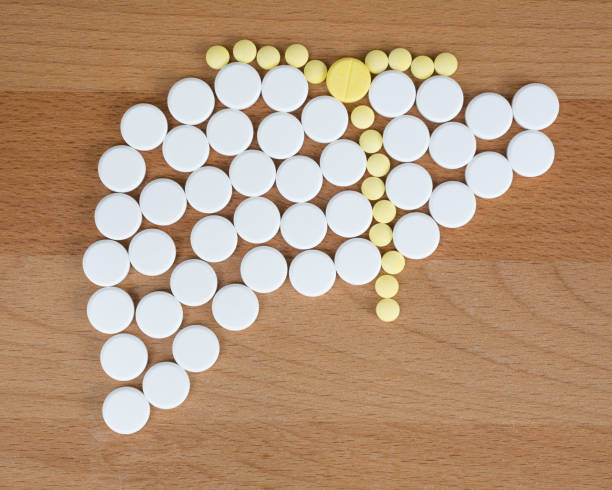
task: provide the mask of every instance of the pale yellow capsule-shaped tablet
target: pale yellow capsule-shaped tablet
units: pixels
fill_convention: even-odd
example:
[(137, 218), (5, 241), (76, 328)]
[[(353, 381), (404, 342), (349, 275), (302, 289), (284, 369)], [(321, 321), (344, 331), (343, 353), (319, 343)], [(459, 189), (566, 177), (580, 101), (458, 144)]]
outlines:
[(376, 221), (382, 223), (389, 223), (395, 218), (396, 214), (396, 207), (391, 201), (387, 200), (380, 200), (374, 204), (373, 209), (373, 216)]
[(390, 68), (400, 71), (405, 71), (409, 69), (412, 61), (412, 57), (410, 52), (404, 48), (394, 48), (389, 54), (389, 64)]
[(391, 298), (384, 298), (379, 301), (376, 307), (376, 313), (379, 319), (385, 322), (392, 322), (398, 318), (400, 312), (400, 308), (398, 302)]
[(327, 69), (326, 64), (319, 60), (309, 60), (304, 67), (304, 73), (305, 77), (309, 83), (314, 84), (318, 84), (324, 82), (326, 78), (327, 74)]
[(453, 54), (446, 52), (437, 55), (434, 62), (434, 66), (436, 73), (440, 75), (449, 76), (453, 75), (456, 71), (458, 67), (458, 60)]
[(424, 79), (428, 78), (433, 74), (434, 70), (434, 63), (431, 58), (427, 56), (422, 55), (417, 57), (412, 61), (411, 66), (411, 71), (414, 77), (418, 79)]
[(216, 45), (209, 48), (206, 53), (206, 61), (209, 66), (214, 69), (218, 70), (224, 66), (228, 63), (230, 58), (229, 52), (224, 46)]
[(373, 112), (372, 108), (366, 105), (360, 105), (355, 107), (351, 113), (351, 121), (354, 126), (360, 129), (367, 129), (373, 124), (375, 117), (374, 110)]
[(301, 44), (291, 44), (285, 51), (285, 59), (288, 64), (297, 68), (300, 68), (306, 64), (308, 60), (309, 54), (307, 48)]
[(331, 95), (342, 102), (350, 103), (358, 101), (367, 94), (371, 84), (371, 77), (370, 72), (366, 65), (358, 59), (347, 57), (338, 60), (332, 64), (328, 71), (326, 81), (328, 90)]
[(367, 161), (367, 169), (370, 174), (377, 177), (381, 177), (385, 175), (389, 172), (390, 166), (390, 161), (388, 157), (384, 154), (380, 153), (375, 153), (370, 156)]
[(383, 254), (381, 264), (382, 268), (386, 273), (391, 274), (399, 274), (404, 269), (405, 265), (405, 257), (395, 250), (391, 250)]
[(272, 46), (264, 46), (259, 49), (256, 56), (258, 65), (262, 68), (266, 70), (273, 68), (279, 64), (280, 60), (280, 53), (276, 47)]
[(233, 47), (233, 55), (236, 60), (240, 62), (247, 63), (251, 63), (255, 58), (257, 53), (257, 49), (255, 44), (251, 40), (243, 39), (235, 43)]
[(377, 223), (371, 227), (369, 231), (369, 238), (372, 243), (378, 247), (383, 247), (389, 244), (392, 240), (393, 236), (393, 232), (390, 226), (384, 223)]
[(368, 129), (361, 134), (359, 140), (359, 144), (363, 150), (367, 153), (375, 153), (379, 151), (382, 147), (383, 141), (382, 135), (379, 131), (372, 129)]
[(371, 73), (376, 74), (380, 73), (388, 68), (389, 61), (388, 57), (386, 53), (380, 50), (371, 50), (366, 56), (364, 61)]
[(382, 275), (376, 280), (375, 285), (375, 290), (378, 295), (382, 298), (392, 298), (398, 293), (399, 289), (399, 283), (395, 277), (390, 275)]
[(376, 177), (369, 177), (364, 180), (362, 184), (361, 189), (363, 195), (370, 200), (376, 200), (380, 199), (383, 195), (385, 191), (385, 184), (380, 178)]

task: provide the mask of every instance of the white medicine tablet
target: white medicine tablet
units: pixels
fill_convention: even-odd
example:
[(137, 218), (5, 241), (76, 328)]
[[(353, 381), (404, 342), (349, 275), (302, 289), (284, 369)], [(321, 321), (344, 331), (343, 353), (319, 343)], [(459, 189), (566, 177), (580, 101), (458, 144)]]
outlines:
[(156, 276), (167, 272), (174, 262), (176, 255), (176, 248), (173, 240), (170, 235), (160, 229), (146, 229), (141, 231), (133, 237), (129, 245), (128, 252), (132, 266), (141, 274), (149, 276)]
[(114, 192), (128, 192), (133, 190), (139, 186), (144, 178), (146, 170), (146, 165), (144, 159), (140, 153), (132, 147), (124, 145), (119, 145), (110, 148), (103, 153), (98, 162), (98, 172), (101, 182), (110, 190)]
[(342, 136), (346, 130), (348, 125), (348, 112), (343, 103), (331, 96), (320, 96), (312, 99), (307, 103), (302, 111), (301, 120), (306, 135), (315, 142), (324, 143), (328, 143), (336, 140)]
[(217, 152), (222, 155), (229, 156), (233, 156), (247, 149), (252, 141), (254, 132), (252, 123), (248, 116), (241, 111), (229, 109), (225, 109), (217, 112), (212, 116), (207, 125), (206, 134), (210, 146)]
[(219, 325), (226, 329), (234, 331), (244, 330), (254, 323), (259, 313), (259, 303), (257, 297), (253, 291), (245, 285), (239, 284), (229, 284), (220, 289), (213, 298), (212, 307), (212, 312), (213, 316)]
[(183, 215), (186, 209), (187, 202), (184, 190), (179, 184), (170, 179), (164, 178), (160, 178), (149, 182), (142, 190), (140, 195), (139, 202), (142, 213), (147, 220), (156, 225), (163, 226), (169, 225), (178, 221)]
[(439, 126), (432, 132), (429, 147), (429, 151), (430, 155), (435, 162), (442, 167), (448, 169), (456, 169), (465, 166), (474, 156), (476, 149), (476, 140), (471, 130), (464, 124), (457, 122), (448, 122)]
[(91, 295), (87, 305), (87, 316), (89, 321), (95, 329), (102, 333), (109, 334), (116, 334), (127, 328), (130, 324), (134, 316), (134, 304), (132, 299), (126, 291), (116, 287), (105, 287), (98, 290)]
[(359, 236), (367, 230), (371, 223), (372, 219), (372, 207), (370, 201), (361, 193), (354, 191), (342, 191), (332, 197), (328, 202), (326, 209), (326, 217), (329, 228), (335, 233), (340, 236), (348, 238)]
[(110, 377), (118, 381), (127, 381), (137, 378), (144, 370), (148, 360), (148, 352), (144, 342), (134, 335), (124, 333), (112, 336), (103, 345), (100, 354), (100, 361), (103, 371)]
[(217, 73), (214, 84), (215, 93), (222, 104), (229, 108), (241, 110), (251, 106), (258, 100), (261, 90), (261, 80), (257, 71), (249, 64), (238, 62), (234, 62), (226, 65)]
[(369, 100), (372, 107), (377, 113), (385, 117), (390, 118), (396, 117), (405, 114), (414, 105), (416, 90), (413, 82), (408, 75), (400, 71), (394, 70), (387, 70), (377, 75), (372, 82), (369, 91)]
[(99, 240), (90, 245), (84, 254), (82, 263), (84, 272), (86, 276), (90, 281), (99, 286), (113, 286), (121, 282), (128, 274), (130, 267), (128, 252), (120, 243), (112, 240)]
[(511, 139), (508, 145), (506, 154), (509, 162), (515, 172), (524, 177), (535, 177), (544, 174), (551, 166), (554, 160), (555, 153), (552, 141), (543, 132), (532, 130), (528, 130), (519, 133)]
[(261, 91), (263, 99), (268, 106), (275, 111), (288, 112), (294, 111), (300, 107), (306, 99), (308, 94), (308, 83), (302, 71), (290, 65), (280, 65), (268, 71), (264, 77), (262, 83)]
[(336, 270), (333, 260), (325, 253), (318, 250), (307, 250), (300, 253), (292, 260), (289, 270), (289, 278), (292, 285), (297, 292), (305, 296), (314, 297), (323, 295), (331, 289), (336, 279)]
[(328, 144), (323, 150), (320, 159), (320, 164), (324, 178), (334, 185), (339, 186), (349, 186), (354, 184), (359, 181), (365, 172), (367, 161), (365, 153), (361, 147), (356, 142), (346, 139), (341, 139)]
[(174, 338), (172, 348), (173, 356), (178, 365), (187, 371), (194, 372), (201, 372), (206, 370), (213, 366), (219, 356), (220, 346), (217, 336), (208, 328), (201, 325), (191, 325), (180, 330)]
[(536, 130), (540, 130), (549, 126), (556, 120), (559, 110), (559, 101), (555, 92), (549, 86), (539, 83), (530, 83), (520, 88), (515, 94), (512, 100), (512, 108), (515, 121), (522, 127), (526, 129)]
[(496, 152), (488, 151), (477, 154), (467, 166), (465, 173), (465, 179), (467, 184), (476, 196), (483, 198), (495, 198), (500, 196), (508, 190), (512, 182), (513, 174), (510, 164), (504, 156)]
[(397, 166), (389, 173), (386, 179), (386, 192), (387, 196), (392, 203), (399, 208), (405, 210), (411, 210), (416, 209), (424, 205), (428, 200), (431, 194), (433, 187), (431, 176), (427, 170), (421, 166), (413, 163), (405, 163)]
[(233, 224), (227, 219), (217, 215), (211, 215), (200, 219), (193, 227), (190, 237), (191, 246), (195, 254), (203, 260), (210, 262), (219, 262), (225, 260), (231, 256), (236, 248), (237, 244), (237, 234)]
[(276, 172), (276, 185), (281, 195), (288, 200), (294, 202), (305, 202), (314, 198), (321, 190), (323, 179), (321, 168), (312, 158), (300, 155), (296, 155), (286, 160), (281, 164)]
[(260, 293), (267, 293), (272, 292), (281, 287), (286, 278), (288, 269), (286, 260), (282, 254), (277, 250), (268, 246), (259, 246), (252, 249), (244, 255), (241, 263), (240, 270), (241, 277), (244, 283), (255, 292)]
[(187, 125), (182, 125), (174, 128), (167, 133), (162, 146), (162, 150), (165, 161), (174, 169), (181, 172), (191, 172), (202, 166), (207, 161), (209, 154), (209, 145), (205, 135), (198, 127)]
[(302, 125), (296, 117), (290, 114), (282, 112), (274, 112), (263, 119), (258, 127), (257, 136), (258, 144), (263, 151), (272, 158), (281, 159), (289, 158), (294, 155), (301, 149), (304, 139), (304, 133)]
[(171, 275), (170, 282), (170, 288), (174, 296), (183, 304), (189, 306), (200, 306), (208, 302), (213, 296), (217, 288), (217, 276), (214, 270), (209, 264), (204, 261), (196, 259), (190, 259), (182, 262), (176, 266)]
[(353, 238), (342, 243), (337, 249), (334, 260), (338, 275), (346, 282), (353, 285), (362, 285), (374, 280), (380, 271), (381, 263), (381, 255), (379, 250), (371, 241), (361, 238)]
[(177, 299), (169, 293), (162, 291), (154, 291), (144, 296), (139, 302), (137, 306), (135, 315), (137, 324), (141, 331), (150, 337), (159, 339), (168, 337), (175, 333), (179, 328), (183, 318), (183, 311), (181, 306)]
[(463, 93), (459, 84), (452, 78), (444, 76), (433, 76), (422, 82), (417, 92), (416, 99), (416, 105), (421, 115), (430, 121), (440, 123), (449, 121), (458, 115), (463, 105)]
[(129, 195), (121, 193), (114, 193), (108, 195), (101, 199), (96, 207), (94, 215), (94, 219), (96, 226), (102, 235), (113, 240), (123, 240), (128, 238), (138, 231), (142, 221), (142, 214), (137, 201)]
[(264, 243), (270, 240), (275, 236), (279, 229), (280, 223), (280, 212), (274, 203), (268, 199), (263, 197), (251, 197), (241, 202), (237, 207), (235, 211), (233, 220), (236, 231), (241, 238), (248, 242), (256, 244)]
[(298, 203), (289, 207), (283, 214), (280, 225), (281, 234), (286, 242), (294, 248), (301, 250), (313, 248), (322, 242), (327, 232), (327, 223), (325, 215), (318, 207), (310, 203)]
[(189, 77), (178, 81), (172, 86), (168, 94), (167, 102), (168, 108), (172, 116), (178, 121), (183, 124), (197, 125), (205, 121), (211, 114), (214, 108), (215, 102), (214, 94), (207, 82), (197, 78)]
[(207, 165), (193, 172), (188, 178), (185, 185), (185, 189), (186, 199), (193, 208), (202, 213), (214, 213), (223, 209), (230, 201), (232, 194), (232, 186), (229, 178), (225, 172), (218, 168)]
[(150, 367), (144, 375), (142, 385), (144, 395), (151, 405), (157, 408), (164, 409), (172, 409), (177, 407), (184, 402), (188, 395), (190, 388), (190, 383), (189, 378), (185, 370), (174, 362), (160, 362)]
[(474, 194), (470, 188), (462, 182), (454, 181), (446, 181), (436, 187), (433, 191), (429, 201), (429, 208), (431, 215), (438, 224), (447, 228), (457, 228), (463, 226), (469, 222), (474, 215), (476, 208), (476, 200)]
[(262, 151), (256, 150), (248, 150), (235, 156), (230, 165), (229, 170), (229, 177), (232, 185), (239, 193), (248, 197), (259, 196), (266, 193), (274, 184), (276, 176), (276, 169), (274, 163), (270, 157)]
[(385, 128), (383, 132), (383, 144), (386, 151), (392, 158), (401, 162), (412, 162), (424, 155), (428, 148), (430, 138), (429, 131), (425, 123), (415, 116), (405, 115), (396, 118), (390, 121)]
[(107, 426), (116, 433), (127, 435), (137, 432), (145, 426), (150, 416), (150, 405), (141, 391), (135, 388), (127, 386), (123, 386), (116, 389), (107, 395), (103, 404), (102, 411), (103, 418)]
[(420, 212), (413, 212), (405, 215), (400, 218), (395, 225), (393, 231), (393, 243), (397, 251), (408, 258), (418, 260), (423, 259), (431, 255), (437, 248), (439, 244), (440, 236), (439, 228), (435, 221), (428, 215)]
[(126, 143), (137, 150), (146, 151), (151, 150), (159, 146), (162, 142), (167, 132), (168, 124), (165, 116), (161, 110), (152, 104), (142, 103), (130, 107), (124, 114), (121, 120), (120, 127), (121, 135)]
[(478, 95), (471, 100), (466, 107), (465, 116), (466, 124), (472, 131), (476, 137), (486, 140), (490, 140), (498, 138), (502, 136), (510, 129), (513, 118), (512, 108), (506, 98), (496, 93), (490, 92), (486, 92)]

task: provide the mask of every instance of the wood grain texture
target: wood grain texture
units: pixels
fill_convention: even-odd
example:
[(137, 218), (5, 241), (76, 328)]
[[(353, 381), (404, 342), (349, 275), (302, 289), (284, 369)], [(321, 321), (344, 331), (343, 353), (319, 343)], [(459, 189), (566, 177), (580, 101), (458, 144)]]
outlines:
[[(487, 2), (465, 2), (171, 2), (0, 2), (1, 169), (0, 330), (1, 343), (0, 485), (7, 488), (445, 488), (612, 488), (612, 228), (610, 130), (612, 64), (611, 3), (604, 1), (541, 1)], [(537, 179), (516, 178), (508, 194), (496, 201), (479, 200), (475, 220), (460, 230), (442, 230), (441, 246), (431, 259), (410, 263), (400, 276), (402, 317), (392, 325), (380, 323), (372, 312), (377, 299), (371, 285), (354, 288), (339, 280), (330, 293), (313, 301), (298, 295), (287, 283), (275, 294), (260, 295), (261, 314), (256, 324), (244, 332), (228, 332), (213, 324), (209, 306), (185, 309), (185, 325), (196, 322), (211, 326), (221, 340), (221, 357), (209, 372), (191, 376), (192, 392), (182, 407), (171, 411), (154, 410), (146, 428), (134, 436), (120, 437), (106, 429), (99, 412), (105, 395), (116, 386), (99, 368), (98, 354), (105, 337), (92, 329), (85, 318), (85, 303), (95, 288), (81, 273), (81, 253), (97, 238), (92, 209), (106, 191), (96, 177), (97, 158), (107, 147), (120, 143), (119, 121), (124, 109), (141, 100), (165, 106), (166, 91), (175, 80), (191, 74), (212, 81), (214, 73), (203, 64), (204, 49), (215, 43), (231, 44), (244, 36), (282, 48), (293, 42), (306, 43), (312, 55), (329, 63), (342, 55), (364, 56), (369, 49), (405, 46), (415, 53), (455, 52), (461, 62), (457, 77), (468, 98), (489, 89), (510, 96), (523, 84), (535, 80), (550, 84), (562, 99), (558, 122), (547, 130), (558, 153), (551, 171)], [(181, 222), (168, 228), (177, 241), (178, 261), (192, 256), (188, 235), (199, 214), (190, 209)], [(135, 299), (156, 288), (167, 289), (169, 274), (145, 279), (132, 271), (124, 284)], [(250, 247), (241, 242), (236, 255), (216, 268), (222, 284), (239, 280), (239, 260)], [(149, 180), (160, 175), (186, 180), (163, 163), (160, 150), (146, 153)], [(152, 362), (171, 359), (170, 342), (146, 339)], [(461, 171), (444, 171), (423, 157), (436, 182), (462, 177)], [(516, 126), (507, 137), (478, 147), (503, 151)], [(340, 241), (329, 233), (321, 248), (331, 254)], [(328, 184), (315, 202), (322, 207), (335, 190)], [(277, 237), (272, 242), (290, 259), (296, 254)], [(258, 121), (268, 112), (261, 103), (248, 112)], [(308, 142), (303, 152), (317, 158), (322, 147)], [(230, 159), (213, 155), (212, 163), (226, 169)], [(274, 191), (269, 193), (283, 211), (289, 205)], [(221, 214), (231, 216), (239, 197)]]

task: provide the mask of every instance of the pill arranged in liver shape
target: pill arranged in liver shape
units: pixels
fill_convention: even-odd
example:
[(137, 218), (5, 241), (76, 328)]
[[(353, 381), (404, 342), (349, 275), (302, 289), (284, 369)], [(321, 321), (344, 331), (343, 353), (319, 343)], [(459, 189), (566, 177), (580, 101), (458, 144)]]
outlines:
[(261, 80), (257, 71), (249, 64), (238, 62), (234, 62), (226, 65), (217, 73), (214, 84), (215, 93), (220, 102), (228, 108), (240, 110), (245, 109), (253, 105), (259, 97), (261, 90)]
[(251, 197), (241, 202), (236, 209), (234, 215), (234, 224), (236, 231), (241, 238), (250, 243), (260, 244), (269, 241), (275, 236), (279, 229), (280, 225), (280, 213), (274, 203), (268, 199), (263, 197)]
[(396, 118), (390, 121), (385, 128), (383, 134), (383, 145), (387, 153), (393, 158), (401, 162), (412, 162), (424, 155), (428, 148), (430, 139), (429, 131), (425, 123), (415, 116), (405, 115)]
[(149, 403), (142, 392), (134, 387), (124, 386), (114, 390), (106, 397), (102, 407), (102, 413), (104, 421), (109, 428), (117, 433), (125, 435), (132, 434), (142, 429), (146, 424), (150, 415), (150, 407)]
[(461, 88), (455, 80), (449, 77), (443, 76), (434, 76), (422, 82), (417, 92), (416, 99), (416, 105), (421, 115), (430, 121), (440, 123), (449, 121), (458, 115), (463, 105), (463, 93)]
[(508, 190), (512, 182), (513, 174), (510, 164), (504, 156), (496, 152), (487, 151), (477, 154), (467, 166), (465, 173), (465, 179), (467, 184), (476, 196), (483, 198), (495, 198), (500, 196)]
[(121, 120), (120, 127), (122, 137), (127, 144), (137, 150), (145, 151), (152, 150), (161, 144), (167, 132), (168, 126), (166, 117), (160, 109), (151, 104), (142, 103), (130, 107), (124, 114)]
[(193, 208), (202, 213), (215, 213), (223, 209), (230, 201), (232, 194), (232, 185), (228, 176), (224, 171), (218, 168), (207, 165), (191, 173), (185, 184), (185, 192), (187, 201)]
[(376, 246), (368, 240), (360, 238), (354, 238), (346, 241), (339, 246), (335, 254), (334, 262), (339, 276), (348, 283), (354, 285), (361, 285), (372, 281), (379, 274), (381, 263), (381, 256), (380, 252)]
[(138, 303), (135, 316), (137, 324), (141, 331), (150, 337), (158, 339), (169, 337), (177, 331), (183, 319), (183, 311), (181, 306), (177, 299), (172, 295), (164, 291), (154, 291), (144, 296)]
[(88, 319), (94, 328), (102, 333), (109, 334), (116, 334), (127, 328), (130, 324), (134, 316), (134, 304), (132, 299), (128, 293), (121, 289), (116, 287), (105, 287), (98, 290), (91, 295), (87, 305), (87, 315)]
[(335, 186), (348, 186), (354, 184), (362, 177), (365, 172), (367, 160), (364, 152), (358, 144), (350, 140), (345, 139), (341, 139), (327, 145), (321, 153), (320, 164), (324, 178)]
[(542, 175), (551, 167), (554, 160), (555, 153), (552, 141), (543, 132), (532, 130), (528, 130), (520, 133), (513, 137), (508, 145), (507, 152), (507, 158), (514, 171), (520, 175), (526, 177), (534, 177)]
[(559, 101), (555, 92), (549, 86), (539, 83), (531, 83), (520, 88), (515, 94), (512, 100), (512, 108), (515, 121), (522, 127), (526, 129), (537, 130), (544, 129), (552, 124), (556, 120), (559, 110)]
[(213, 268), (209, 264), (202, 260), (194, 259), (189, 259), (178, 264), (173, 271), (170, 280), (170, 288), (172, 293), (178, 301), (187, 306), (200, 306), (208, 302), (215, 294), (217, 287), (217, 276)]
[(138, 231), (142, 221), (142, 215), (140, 207), (137, 201), (129, 195), (121, 193), (114, 193), (106, 196), (99, 201), (94, 213), (94, 219), (96, 226), (102, 235), (113, 240), (123, 240), (128, 238)]
[(119, 381), (128, 381), (137, 378), (145, 369), (148, 359), (148, 352), (144, 342), (134, 335), (128, 334), (120, 334), (110, 337), (103, 345), (100, 354), (100, 361), (102, 368), (107, 375), (112, 378)]
[(164, 409), (172, 409), (177, 407), (184, 402), (187, 397), (190, 390), (190, 384), (189, 377), (184, 369), (174, 362), (160, 362), (150, 367), (144, 375), (142, 384), (143, 388), (143, 393), (150, 404), (157, 408)]
[(466, 107), (465, 118), (467, 126), (471, 129), (475, 136), (481, 139), (488, 140), (496, 139), (502, 136), (510, 129), (513, 118), (512, 108), (506, 98), (498, 94), (491, 92), (487, 92), (478, 95), (471, 100)]
[(304, 139), (304, 131), (301, 123), (296, 117), (291, 114), (280, 112), (274, 112), (263, 119), (258, 127), (257, 136), (258, 144), (262, 151), (272, 158), (279, 159), (286, 159), (296, 154), (301, 149)]
[(267, 72), (262, 82), (262, 97), (266, 104), (272, 109), (276, 111), (287, 112), (292, 112), (298, 109), (305, 101), (308, 94), (308, 83), (303, 73), (298, 69), (292, 66), (286, 65), (280, 65)]
[(144, 159), (140, 153), (132, 147), (124, 145), (117, 145), (106, 150), (99, 159), (98, 168), (99, 177), (102, 183), (110, 190), (114, 192), (128, 192), (137, 188), (143, 181), (146, 171), (146, 165)]
[(365, 232), (370, 226), (372, 219), (372, 207), (367, 198), (360, 193), (355, 191), (342, 191), (331, 198), (326, 207), (326, 218), (330, 229), (339, 236), (350, 238), (358, 236)]
[(437, 249), (440, 238), (440, 233), (439, 228), (435, 221), (429, 215), (418, 212), (413, 212), (405, 215), (400, 218), (395, 225), (393, 231), (393, 242), (396, 249), (405, 257), (411, 259), (423, 259), (429, 256)]
[(156, 225), (163, 226), (171, 225), (181, 219), (186, 210), (187, 200), (183, 188), (173, 180), (165, 178), (160, 178), (149, 182), (142, 190), (140, 195), (139, 202), (142, 213), (147, 220)]
[(241, 194), (250, 197), (259, 196), (266, 193), (274, 184), (276, 176), (276, 168), (271, 158), (263, 152), (258, 150), (248, 150), (235, 156), (230, 165), (229, 172), (229, 176), (232, 186)]
[(268, 246), (258, 246), (246, 253), (241, 262), (240, 271), (241, 277), (245, 285), (257, 293), (269, 293), (274, 291), (281, 287), (287, 276), (288, 269), (286, 260), (282, 254), (277, 250)]
[(222, 155), (229, 156), (233, 156), (247, 149), (252, 141), (254, 132), (252, 123), (249, 117), (240, 110), (226, 109), (217, 112), (211, 117), (207, 125), (206, 134), (210, 146), (217, 152)]
[(168, 94), (167, 102), (168, 108), (172, 116), (178, 121), (183, 124), (197, 125), (205, 121), (212, 113), (215, 103), (215, 98), (212, 90), (206, 82), (197, 78), (189, 77), (178, 81), (172, 86)]
[(323, 241), (327, 231), (327, 222), (325, 214), (316, 206), (310, 203), (298, 203), (289, 207), (283, 214), (281, 219), (280, 228), (281, 233), (285, 241), (294, 248), (302, 250), (313, 248)]
[(213, 316), (219, 325), (226, 329), (236, 331), (246, 329), (254, 323), (259, 313), (259, 303), (257, 297), (253, 291), (245, 285), (239, 284), (229, 284), (218, 291), (213, 299), (212, 306), (212, 312)]
[(209, 145), (205, 135), (198, 127), (187, 125), (182, 125), (174, 128), (167, 133), (162, 146), (162, 150), (165, 161), (174, 169), (181, 172), (191, 172), (197, 169), (206, 163), (209, 155)]
[(200, 219), (193, 227), (190, 237), (191, 246), (195, 254), (203, 260), (209, 262), (220, 262), (230, 257), (236, 248), (238, 239), (236, 230), (233, 224), (227, 219), (223, 217), (215, 215), (211, 215)]
[(192, 325), (183, 328), (178, 332), (173, 341), (172, 348), (173, 356), (177, 364), (185, 370), (191, 372), (202, 372), (212, 367), (218, 358), (220, 350), (219, 340), (212, 330), (202, 325)]
[(399, 116), (408, 112), (414, 104), (416, 93), (415, 85), (408, 75), (402, 72), (394, 70), (389, 70), (381, 73), (375, 77), (369, 90), (369, 100), (372, 107), (377, 113), (385, 117), (391, 118)]
[(143, 230), (134, 236), (129, 245), (128, 252), (132, 266), (143, 275), (152, 276), (160, 275), (168, 271), (174, 262), (176, 255), (176, 248), (173, 240), (170, 235), (161, 230), (151, 228)]
[(308, 137), (314, 141), (321, 143), (329, 143), (342, 137), (348, 126), (348, 112), (344, 105), (339, 101), (333, 97), (327, 96), (320, 96), (312, 99), (307, 103), (302, 111), (301, 120), (304, 131)]
[(424, 205), (428, 200), (432, 192), (433, 184), (430, 174), (420, 165), (412, 163), (405, 163), (397, 166), (389, 173), (386, 179), (386, 192), (389, 199), (394, 205), (401, 209), (408, 210), (416, 209)]
[(429, 151), (430, 155), (435, 162), (443, 168), (452, 169), (460, 168), (466, 165), (474, 156), (476, 149), (476, 140), (471, 130), (464, 124), (457, 122), (448, 122), (439, 126), (432, 132), (429, 147)]
[(90, 281), (99, 286), (113, 286), (121, 282), (128, 274), (130, 267), (128, 252), (121, 244), (113, 240), (100, 240), (90, 245), (84, 254), (82, 263), (84, 272), (86, 276)]
[(429, 208), (431, 215), (438, 224), (447, 228), (457, 228), (463, 226), (469, 222), (474, 215), (476, 208), (476, 201), (473, 191), (466, 185), (457, 181), (447, 181), (437, 186), (433, 191), (429, 201)]
[(276, 185), (281, 195), (286, 199), (293, 202), (305, 202), (311, 200), (318, 194), (321, 189), (323, 181), (322, 171), (319, 165), (312, 159), (308, 157), (300, 155), (296, 155), (284, 161), (279, 167), (276, 172)]
[(292, 285), (297, 292), (305, 296), (312, 297), (323, 295), (331, 289), (336, 279), (336, 268), (331, 258), (323, 252), (318, 250), (306, 250), (297, 255), (291, 262), (289, 270), (289, 277)]

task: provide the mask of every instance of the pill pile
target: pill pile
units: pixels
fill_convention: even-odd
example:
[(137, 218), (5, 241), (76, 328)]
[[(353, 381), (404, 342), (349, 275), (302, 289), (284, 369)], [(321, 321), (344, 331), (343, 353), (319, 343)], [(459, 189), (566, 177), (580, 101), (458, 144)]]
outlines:
[[(223, 46), (213, 46), (206, 51), (206, 63), (217, 71), (213, 86), (198, 78), (182, 78), (170, 88), (167, 99), (168, 112), (178, 124), (170, 130), (163, 110), (144, 102), (128, 108), (119, 122), (124, 144), (107, 149), (98, 160), (100, 182), (112, 192), (100, 200), (93, 215), (96, 227), (103, 237), (88, 247), (83, 256), (84, 275), (100, 288), (88, 299), (87, 316), (94, 329), (111, 336), (100, 349), (102, 371), (119, 382), (133, 381), (147, 369), (148, 351), (144, 341), (124, 332), (134, 319), (142, 334), (155, 339), (172, 338), (173, 362), (154, 363), (143, 375), (142, 390), (124, 385), (108, 394), (101, 409), (108, 428), (123, 435), (137, 432), (147, 423), (151, 408), (170, 409), (179, 406), (190, 393), (189, 372), (203, 372), (215, 364), (221, 348), (214, 332), (202, 324), (182, 327), (184, 306), (197, 307), (212, 301), (212, 316), (221, 327), (237, 332), (253, 325), (259, 314), (258, 294), (274, 292), (288, 279), (296, 292), (309, 297), (321, 296), (332, 288), (337, 276), (353, 286), (373, 282), (380, 299), (375, 312), (382, 321), (393, 322), (401, 312), (395, 298), (400, 286), (397, 278), (407, 261), (428, 258), (438, 247), (441, 229), (466, 226), (476, 212), (476, 197), (490, 200), (506, 193), (515, 174), (526, 177), (540, 176), (551, 167), (555, 155), (551, 140), (541, 131), (556, 121), (560, 101), (550, 87), (533, 82), (516, 91), (511, 103), (498, 93), (484, 92), (473, 98), (465, 107), (465, 124), (454, 120), (465, 105), (462, 88), (453, 77), (459, 63), (452, 53), (415, 57), (405, 48), (369, 51), (363, 61), (345, 56), (328, 67), (321, 60), (310, 60), (307, 48), (295, 43), (284, 51), (285, 65), (279, 50), (273, 46), (258, 47), (250, 40), (239, 40), (230, 51)], [(160, 228), (180, 221), (188, 206), (205, 215), (194, 226), (189, 237), (194, 256), (174, 266), (167, 291), (151, 291), (135, 304), (127, 292), (117, 286), (132, 268), (145, 276), (158, 276), (172, 269), (177, 252), (173, 238)], [(160, 147), (166, 163), (174, 170), (189, 174), (184, 187), (169, 178), (153, 179), (142, 188), (138, 201), (128, 194), (143, 184), (147, 166), (142, 153)], [(257, 245), (244, 255), (239, 269), (243, 283), (220, 285), (213, 265), (234, 255), (239, 239)], [(428, 152), (435, 164), (447, 169), (465, 169), (465, 182), (447, 181), (434, 187), (430, 173), (417, 161)], [(510, 140), (505, 155), (489, 151), (477, 153), (477, 141), (503, 137), (514, 121), (524, 129)], [(310, 202), (320, 192), (324, 180), (339, 188), (361, 184), (361, 192), (342, 188), (328, 202), (324, 211)], [(261, 98), (271, 110), (255, 130), (245, 111)], [(290, 264), (278, 250), (265, 244), (279, 233), (287, 244), (300, 251)], [(316, 249), (329, 231), (345, 239), (332, 257)], [(306, 138), (325, 145), (318, 162), (299, 153)], [(292, 205), (281, 214), (276, 204), (263, 196), (274, 187)], [(234, 192), (244, 197), (235, 210), (232, 221), (217, 214), (229, 204)], [(210, 164), (212, 151), (232, 158), (228, 173)], [(308, 99), (309, 85), (324, 83), (328, 93)], [(361, 131), (358, 141), (343, 138), (350, 122)], [(383, 132), (371, 129), (377, 116), (386, 120)], [(140, 230), (143, 218), (157, 227)], [(437, 125), (431, 134), (424, 120)], [(394, 249), (381, 254), (380, 248), (392, 245)], [(407, 114), (415, 105), (419, 116)], [(251, 62), (266, 72), (263, 78)], [(358, 103), (349, 114), (347, 104)], [(127, 249), (120, 241), (130, 240)], [(217, 100), (223, 107), (215, 112)]]

